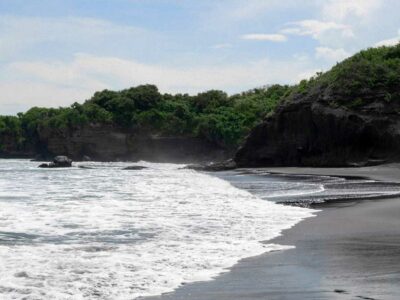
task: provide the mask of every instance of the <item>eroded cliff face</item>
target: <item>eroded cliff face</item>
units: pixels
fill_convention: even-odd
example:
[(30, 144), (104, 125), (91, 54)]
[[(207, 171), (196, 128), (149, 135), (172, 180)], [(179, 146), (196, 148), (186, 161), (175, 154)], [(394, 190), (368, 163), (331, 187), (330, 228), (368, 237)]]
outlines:
[(319, 93), (320, 96), (296, 99), (292, 99), (280, 107), (273, 116), (266, 119), (259, 125), (251, 131), (244, 144), (235, 155), (235, 160), (238, 166), (247, 167), (274, 166), (354, 166), (399, 160), (400, 151), (400, 110), (397, 103), (383, 103), (377, 95), (377, 101), (372, 101), (366, 106), (356, 109), (351, 109), (344, 107), (337, 107), (331, 103), (332, 97), (324, 97), (323, 93)]
[(42, 155), (47, 156), (62, 155), (66, 155), (76, 160), (81, 160), (85, 155), (95, 160), (111, 161), (116, 160), (143, 160), (165, 162), (185, 162), (219, 160), (224, 159), (228, 154), (224, 149), (203, 139), (190, 137), (165, 137), (153, 135), (147, 132), (139, 132), (110, 125), (98, 124), (90, 124), (79, 128), (61, 130), (49, 128), (39, 129), (39, 143), (42, 147)]
[(15, 135), (3, 133), (0, 133), (0, 157), (12, 158), (31, 157), (35, 155), (35, 150), (33, 145), (29, 143), (22, 143), (24, 142), (17, 140), (19, 139)]

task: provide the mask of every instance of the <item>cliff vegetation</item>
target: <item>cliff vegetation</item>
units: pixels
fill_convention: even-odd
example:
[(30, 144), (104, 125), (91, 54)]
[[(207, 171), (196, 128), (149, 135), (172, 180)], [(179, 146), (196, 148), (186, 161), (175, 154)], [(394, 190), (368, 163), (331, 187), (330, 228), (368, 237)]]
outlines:
[(267, 88), (259, 88), (231, 96), (222, 91), (212, 90), (192, 96), (187, 94), (161, 94), (155, 85), (142, 85), (119, 91), (104, 90), (97, 92), (89, 99), (82, 104), (74, 103), (70, 107), (50, 108), (34, 107), (24, 113), (20, 113), (16, 116), (0, 116), (0, 152), (9, 153), (30, 152), (26, 150), (40, 146), (40, 135), (44, 132), (63, 132), (74, 132), (87, 125), (99, 125), (118, 128), (152, 135), (182, 137), (197, 137), (227, 149), (235, 149), (253, 127), (276, 108), (281, 99), (291, 91), (289, 86), (274, 85)]

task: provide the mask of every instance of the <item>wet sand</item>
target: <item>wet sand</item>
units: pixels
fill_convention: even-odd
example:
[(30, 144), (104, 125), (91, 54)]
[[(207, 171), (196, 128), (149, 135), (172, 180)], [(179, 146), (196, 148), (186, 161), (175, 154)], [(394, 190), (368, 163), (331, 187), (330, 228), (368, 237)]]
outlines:
[(323, 175), (345, 177), (364, 177), (373, 179), (381, 181), (392, 182), (400, 182), (400, 164), (385, 164), (387, 165), (375, 166), (371, 167), (351, 168), (309, 168), (287, 167), (283, 167), (263, 168), (261, 169), (272, 173), (295, 174), (319, 175)]
[[(394, 199), (364, 200), (345, 202), (331, 202), (320, 207), (316, 217), (307, 219), (287, 231), (271, 242), (286, 245), (295, 245), (294, 249), (264, 254), (260, 256), (244, 259), (227, 272), (219, 276), (213, 281), (187, 284), (172, 293), (145, 299), (158, 300), (191, 300), (285, 299), (400, 299), (400, 198)], [(383, 166), (362, 168), (269, 168), (264, 170), (279, 173), (351, 176), (362, 176), (385, 181), (400, 182), (400, 167), (396, 164)]]

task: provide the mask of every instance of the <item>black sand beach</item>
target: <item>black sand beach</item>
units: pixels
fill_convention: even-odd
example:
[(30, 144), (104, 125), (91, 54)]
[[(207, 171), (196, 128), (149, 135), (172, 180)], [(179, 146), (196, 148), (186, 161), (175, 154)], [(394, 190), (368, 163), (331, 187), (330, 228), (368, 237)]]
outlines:
[[(199, 300), (256, 299), (400, 299), (400, 198), (387, 199), (332, 202), (320, 206), (316, 217), (307, 219), (290, 229), (285, 231), (282, 236), (271, 242), (280, 244), (293, 245), (297, 248), (284, 251), (280, 251), (242, 260), (228, 272), (220, 276), (213, 281), (188, 284), (171, 293), (158, 297), (147, 298), (152, 300), (193, 299)], [(350, 176), (363, 176), (378, 180), (400, 182), (400, 167), (394, 164), (379, 167), (326, 169), (322, 168), (269, 168), (265, 170), (278, 173), (327, 175)]]

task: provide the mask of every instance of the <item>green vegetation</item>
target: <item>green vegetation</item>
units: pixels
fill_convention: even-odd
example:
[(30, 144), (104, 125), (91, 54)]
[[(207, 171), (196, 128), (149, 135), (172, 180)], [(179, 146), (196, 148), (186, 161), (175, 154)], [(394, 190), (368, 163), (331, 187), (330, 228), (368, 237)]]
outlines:
[(48, 128), (55, 130), (72, 130), (86, 124), (111, 124), (115, 126), (167, 136), (184, 136), (201, 137), (227, 148), (238, 146), (248, 132), (269, 113), (273, 111), (284, 96), (288, 94), (291, 89), (287, 86), (274, 85), (268, 88), (259, 88), (231, 96), (221, 91), (213, 90), (191, 96), (187, 94), (161, 94), (155, 85), (143, 85), (120, 91), (112, 91), (106, 90), (95, 93), (93, 97), (81, 104), (75, 103), (69, 107), (56, 109), (33, 107), (25, 113), (19, 113), (17, 117), (0, 117), (0, 134), (12, 134), (16, 140), (35, 140), (40, 130)]
[(5, 146), (4, 143), (5, 138), (6, 138), (11, 141), (12, 141), (13, 145), (14, 148), (19, 149), (21, 148), (25, 140), (25, 136), (22, 129), (20, 120), (18, 117), (12, 116), (0, 116), (0, 151), (2, 151)]
[(400, 98), (400, 43), (396, 46), (388, 47), (371, 48), (360, 52), (338, 64), (329, 71), (325, 73), (319, 73), (309, 80), (303, 80), (295, 87), (291, 98), (300, 95), (313, 97), (330, 99), (332, 106), (343, 106), (352, 109), (356, 109), (372, 102), (383, 101), (386, 103), (395, 102), (399, 102)]

